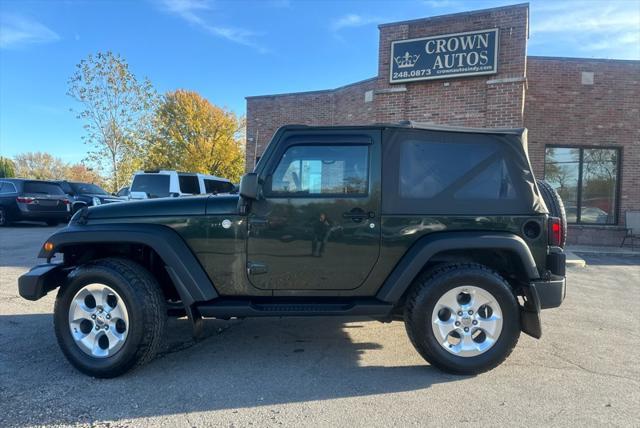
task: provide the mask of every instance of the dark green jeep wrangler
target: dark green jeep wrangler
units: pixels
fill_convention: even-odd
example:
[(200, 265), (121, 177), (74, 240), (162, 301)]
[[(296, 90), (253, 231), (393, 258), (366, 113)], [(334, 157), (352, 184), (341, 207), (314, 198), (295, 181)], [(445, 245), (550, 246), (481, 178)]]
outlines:
[(239, 195), (214, 195), (150, 200), (93, 207), (77, 212), (68, 226), (49, 237), (38, 256), (48, 261), (19, 278), (19, 291), (23, 298), (34, 300), (59, 287), (54, 310), (54, 324), (58, 342), (69, 361), (82, 372), (97, 377), (114, 377), (151, 359), (161, 345), (167, 316), (189, 316), (197, 336), (203, 317), (220, 318), (303, 316), (366, 316), (385, 322), (403, 320), (413, 345), (428, 362), (446, 371), (467, 374), (482, 372), (500, 364), (514, 348), (521, 330), (537, 338), (541, 337), (540, 310), (559, 306), (565, 297), (564, 212), (559, 196), (544, 182), (535, 182), (527, 155), (525, 129), (474, 129), (433, 127), (409, 122), (391, 125), (328, 127), (286, 126), (279, 130), (254, 170), (242, 178)]

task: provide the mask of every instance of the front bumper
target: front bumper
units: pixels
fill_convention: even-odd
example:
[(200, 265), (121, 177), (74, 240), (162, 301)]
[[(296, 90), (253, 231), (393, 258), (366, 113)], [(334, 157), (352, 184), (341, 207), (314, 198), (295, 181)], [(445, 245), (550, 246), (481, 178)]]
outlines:
[(20, 296), (28, 300), (37, 300), (43, 297), (50, 291), (61, 285), (67, 273), (61, 264), (48, 263), (33, 267), (30, 271), (19, 277), (18, 286)]

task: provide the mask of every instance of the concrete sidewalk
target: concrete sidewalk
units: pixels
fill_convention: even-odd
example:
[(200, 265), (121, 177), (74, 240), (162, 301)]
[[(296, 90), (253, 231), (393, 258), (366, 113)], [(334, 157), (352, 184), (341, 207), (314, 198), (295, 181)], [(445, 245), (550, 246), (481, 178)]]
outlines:
[(580, 267), (586, 267), (586, 261), (578, 254), (594, 254), (601, 255), (624, 256), (640, 256), (640, 248), (634, 249), (630, 247), (597, 246), (575, 245), (567, 245), (565, 251), (567, 258), (567, 266)]

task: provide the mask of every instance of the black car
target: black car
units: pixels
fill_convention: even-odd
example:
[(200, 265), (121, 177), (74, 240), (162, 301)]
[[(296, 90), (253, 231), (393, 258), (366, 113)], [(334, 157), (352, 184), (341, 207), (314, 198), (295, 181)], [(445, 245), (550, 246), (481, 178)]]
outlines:
[(71, 202), (59, 184), (52, 182), (39, 180), (4, 178), (0, 180), (0, 226), (7, 226), (12, 222), (25, 220), (46, 222), (50, 227), (63, 222), (67, 222), (71, 213)]
[(65, 192), (71, 197), (72, 203), (71, 209), (74, 213), (83, 207), (100, 205), (115, 202), (121, 202), (123, 200), (110, 194), (100, 187), (94, 184), (78, 182), (62, 181), (58, 182)]

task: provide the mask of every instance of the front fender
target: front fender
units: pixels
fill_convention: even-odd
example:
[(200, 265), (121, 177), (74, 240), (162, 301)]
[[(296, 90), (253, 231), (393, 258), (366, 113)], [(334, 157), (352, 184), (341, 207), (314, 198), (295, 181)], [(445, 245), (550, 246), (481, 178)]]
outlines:
[(538, 279), (539, 275), (535, 261), (527, 245), (521, 237), (510, 233), (488, 232), (443, 232), (428, 235), (418, 240), (402, 258), (387, 278), (377, 294), (377, 298), (383, 301), (393, 303), (398, 302), (413, 281), (430, 259), (438, 253), (449, 250), (492, 249), (508, 250), (516, 253), (521, 261), (530, 280)]
[(50, 236), (47, 242), (53, 244), (52, 250), (48, 250), (43, 246), (39, 254), (39, 258), (46, 258), (49, 263), (52, 257), (57, 253), (63, 252), (65, 247), (82, 244), (90, 244), (99, 245), (108, 243), (141, 244), (149, 246), (157, 253), (166, 265), (166, 269), (174, 284), (184, 304), (188, 306), (197, 301), (205, 301), (215, 299), (218, 295), (213, 284), (194, 254), (186, 243), (177, 232), (167, 226), (147, 224), (120, 224), (86, 225), (72, 224)]

